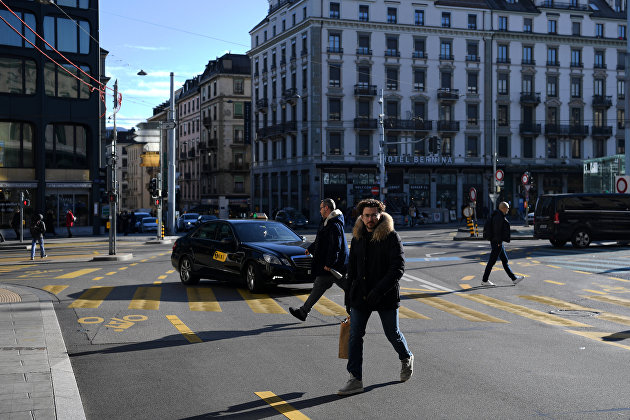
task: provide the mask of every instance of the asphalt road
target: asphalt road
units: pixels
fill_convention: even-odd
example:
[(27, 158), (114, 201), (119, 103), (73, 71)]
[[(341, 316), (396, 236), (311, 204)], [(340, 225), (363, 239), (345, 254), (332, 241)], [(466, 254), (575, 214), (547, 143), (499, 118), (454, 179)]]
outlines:
[(403, 295), (400, 326), (415, 356), (415, 374), (409, 382), (399, 383), (400, 362), (384, 336), (376, 313), (370, 320), (364, 345), (364, 393), (343, 399), (334, 395), (347, 379), (345, 361), (337, 358), (339, 323), (344, 313), (342, 292), (334, 285), (303, 324), (288, 314), (288, 307), (299, 305), (309, 285), (275, 288), (266, 295), (250, 295), (232, 284), (203, 281), (196, 287), (184, 288), (170, 263), (170, 245), (146, 245), (140, 242), (119, 242), (119, 252), (133, 252), (132, 262), (87, 262), (97, 252), (106, 253), (107, 243), (88, 242), (48, 247), (49, 260), (30, 262), (24, 251), (5, 251), (0, 259), (0, 281), (48, 290), (59, 298), (56, 308), (88, 418), (174, 419), (179, 418), (428, 418), (461, 419), (512, 418), (593, 419), (630, 417), (628, 392), (630, 337), (630, 247), (598, 243), (585, 250), (555, 249), (543, 241), (515, 241), (508, 246), (512, 269), (526, 278), (514, 287), (498, 264), (491, 277), (498, 287), (479, 287), (489, 246), (483, 241), (452, 241), (453, 232), (442, 229), (402, 231), (408, 268), (400, 284)]

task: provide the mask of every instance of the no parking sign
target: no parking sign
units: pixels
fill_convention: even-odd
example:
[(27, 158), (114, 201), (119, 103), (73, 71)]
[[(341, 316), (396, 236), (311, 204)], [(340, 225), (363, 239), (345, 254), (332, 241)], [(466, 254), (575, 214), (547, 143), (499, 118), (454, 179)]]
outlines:
[(616, 176), (615, 179), (616, 192), (619, 193), (625, 194), (630, 193), (630, 176)]

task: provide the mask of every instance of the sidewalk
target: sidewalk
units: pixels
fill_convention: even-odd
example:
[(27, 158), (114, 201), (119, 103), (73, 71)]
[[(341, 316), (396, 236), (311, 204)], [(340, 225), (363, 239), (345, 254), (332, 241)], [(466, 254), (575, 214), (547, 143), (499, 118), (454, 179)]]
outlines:
[[(511, 240), (530, 240), (535, 239), (533, 236), (533, 226), (516, 225), (512, 222), (510, 231), (511, 233)], [(483, 231), (483, 223), (481, 220), (477, 228), (478, 232), (478, 236), (470, 236), (470, 230), (466, 227), (459, 227), (456, 234), (453, 238), (454, 241), (478, 240), (483, 241), (482, 235)]]
[(29, 287), (8, 285), (0, 283), (0, 419), (85, 419), (85, 415), (74, 375), (52, 301), (54, 297), (43, 291)]

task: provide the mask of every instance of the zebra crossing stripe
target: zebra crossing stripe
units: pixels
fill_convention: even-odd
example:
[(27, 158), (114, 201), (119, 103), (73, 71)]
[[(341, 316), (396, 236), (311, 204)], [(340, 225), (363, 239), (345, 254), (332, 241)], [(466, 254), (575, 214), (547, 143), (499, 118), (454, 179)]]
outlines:
[(258, 313), (281, 314), (287, 314), (287, 312), (267, 294), (253, 294), (247, 290), (243, 289), (237, 289), (240, 295), (241, 295), (253, 312)]
[(405, 293), (406, 297), (428, 305), (440, 310), (472, 322), (484, 322), (507, 323), (509, 322), (471, 309), (431, 295), (424, 293), (417, 294)]
[(70, 286), (68, 285), (47, 285), (42, 288), (42, 289), (47, 291), (53, 294), (57, 295)]
[(531, 296), (521, 295), (520, 298), (552, 306), (559, 309), (585, 311), (592, 311), (599, 312), (598, 318), (623, 325), (630, 325), (630, 317), (610, 313), (586, 307), (554, 298), (542, 296)]
[(100, 270), (100, 268), (86, 268), (88, 269), (83, 269), (71, 272), (55, 277), (55, 279), (69, 279), (78, 277), (87, 274)]
[(158, 310), (160, 305), (161, 291), (162, 287), (138, 287), (127, 309)]
[(587, 296), (582, 296), (590, 299), (595, 300), (606, 303), (618, 305), (630, 308), (630, 300), (625, 299), (613, 296), (607, 296), (597, 295), (589, 296), (591, 295)]
[[(324, 296), (322, 296), (319, 300), (312, 308), (324, 316), (346, 316), (348, 315), (345, 308), (329, 299)], [(307, 292), (302, 293), (298, 292), (294, 292), (295, 296), (304, 302), (307, 300), (309, 293)]]
[(191, 343), (200, 343), (203, 341), (188, 327), (175, 315), (166, 315), (166, 317), (179, 332)]
[(187, 292), (189, 303), (189, 307), (191, 311), (221, 312), (223, 312), (211, 288), (191, 287), (187, 287)]
[(564, 330), (567, 332), (578, 335), (597, 341), (629, 350), (630, 350), (630, 346), (622, 344), (616, 341), (625, 340), (630, 339), (630, 334), (618, 332), (619, 333), (599, 332), (590, 331), (586, 331)]
[(113, 289), (113, 287), (109, 286), (92, 286), (87, 290), (76, 300), (69, 305), (68, 308), (98, 308)]
[(399, 316), (400, 318), (409, 319), (430, 319), (430, 318), (426, 316), (411, 310), (412, 309), (406, 308), (408, 307), (401, 306), (399, 309)]
[(276, 395), (272, 392), (268, 391), (263, 391), (259, 392), (255, 392), (255, 394), (280, 413), (286, 417), (291, 420), (308, 420), (309, 418), (296, 409)]

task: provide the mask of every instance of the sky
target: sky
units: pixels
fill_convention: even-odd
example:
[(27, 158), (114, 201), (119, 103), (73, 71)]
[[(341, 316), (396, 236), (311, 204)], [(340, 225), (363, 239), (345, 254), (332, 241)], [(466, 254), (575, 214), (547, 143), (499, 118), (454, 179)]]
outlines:
[[(244, 55), (250, 48), (249, 31), (266, 17), (269, 5), (268, 0), (180, 0), (175, 2), (166, 0), (100, 0), (100, 47), (110, 52), (106, 61), (106, 75), (111, 78), (108, 87), (112, 88), (117, 78), (119, 91), (122, 95), (122, 105), (116, 117), (118, 127), (129, 129), (152, 116), (153, 108), (169, 99), (170, 71), (175, 73), (175, 91), (188, 79), (203, 72), (207, 63), (228, 52)], [(108, 89), (107, 116), (111, 114), (113, 100)], [(136, 75), (141, 69), (147, 72), (146, 76)]]

